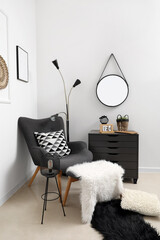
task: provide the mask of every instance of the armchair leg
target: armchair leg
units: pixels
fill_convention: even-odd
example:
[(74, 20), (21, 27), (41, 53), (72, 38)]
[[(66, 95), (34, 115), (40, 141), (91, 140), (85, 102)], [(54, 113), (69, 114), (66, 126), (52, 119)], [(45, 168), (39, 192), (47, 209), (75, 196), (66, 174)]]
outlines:
[(62, 195), (61, 182), (62, 171), (59, 171), (61, 172), (57, 175), (58, 179), (58, 187), (60, 192), (61, 198), (62, 200)]
[(63, 202), (63, 206), (65, 206), (65, 205), (68, 195), (70, 189), (71, 183), (79, 180), (80, 179), (76, 179), (72, 177), (68, 177), (68, 181), (65, 193)]
[(31, 179), (30, 180), (29, 185), (28, 183), (28, 187), (30, 187), (35, 178), (37, 174), (40, 169), (40, 165), (39, 167), (38, 165)]

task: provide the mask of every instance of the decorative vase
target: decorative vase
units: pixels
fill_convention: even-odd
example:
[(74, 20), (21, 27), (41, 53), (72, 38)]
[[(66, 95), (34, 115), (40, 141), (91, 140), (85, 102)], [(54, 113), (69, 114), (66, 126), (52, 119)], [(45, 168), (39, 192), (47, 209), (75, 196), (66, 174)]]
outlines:
[(117, 124), (118, 131), (121, 131), (122, 120), (122, 116), (120, 115), (121, 114), (117, 115), (117, 120), (116, 118)]
[(121, 131), (128, 131), (129, 120), (129, 116), (127, 115), (126, 115), (122, 118), (121, 127)]
[(120, 114), (118, 115), (117, 116), (117, 120), (116, 118), (118, 131), (128, 131), (129, 120), (129, 116), (127, 115), (126, 114), (123, 118)]

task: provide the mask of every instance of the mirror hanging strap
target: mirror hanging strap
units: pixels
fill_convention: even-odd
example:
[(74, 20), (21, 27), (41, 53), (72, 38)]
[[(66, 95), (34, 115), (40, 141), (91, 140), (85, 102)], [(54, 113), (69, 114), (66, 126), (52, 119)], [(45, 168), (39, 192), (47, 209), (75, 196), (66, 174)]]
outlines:
[(112, 53), (108, 59), (106, 64), (99, 79), (100, 80), (110, 60), (112, 56), (113, 57), (122, 75), (125, 81), (126, 81), (126, 79), (120, 67), (120, 65), (119, 65), (117, 60), (113, 53)]

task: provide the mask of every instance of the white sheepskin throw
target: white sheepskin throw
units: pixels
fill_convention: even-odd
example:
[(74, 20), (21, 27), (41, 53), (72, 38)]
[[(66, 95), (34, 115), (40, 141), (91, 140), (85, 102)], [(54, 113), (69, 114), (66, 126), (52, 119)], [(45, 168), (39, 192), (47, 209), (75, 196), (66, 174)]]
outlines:
[(144, 215), (151, 216), (156, 216), (160, 215), (160, 202), (157, 196), (157, 195), (137, 190), (124, 189), (122, 196), (121, 207), (124, 209), (134, 211)]
[(78, 164), (70, 167), (67, 170), (67, 172), (72, 172), (76, 177), (80, 177), (81, 189), (80, 200), (81, 198), (81, 208), (82, 222), (84, 223), (88, 223), (91, 221), (95, 206), (97, 202), (108, 201), (112, 199), (118, 198), (122, 193), (123, 192), (123, 188), (122, 177), (124, 173), (124, 169), (116, 163), (114, 164), (105, 160), (101, 160), (97, 161), (94, 161), (94, 162)]

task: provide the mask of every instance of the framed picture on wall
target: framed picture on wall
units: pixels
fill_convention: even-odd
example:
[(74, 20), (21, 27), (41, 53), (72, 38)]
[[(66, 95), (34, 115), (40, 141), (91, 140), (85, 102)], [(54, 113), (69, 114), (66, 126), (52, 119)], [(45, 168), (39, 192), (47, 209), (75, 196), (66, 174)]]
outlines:
[(28, 76), (28, 54), (25, 50), (18, 46), (16, 46), (16, 50), (17, 66), (17, 79), (22, 81), (27, 82), (29, 81)]

